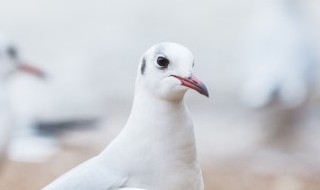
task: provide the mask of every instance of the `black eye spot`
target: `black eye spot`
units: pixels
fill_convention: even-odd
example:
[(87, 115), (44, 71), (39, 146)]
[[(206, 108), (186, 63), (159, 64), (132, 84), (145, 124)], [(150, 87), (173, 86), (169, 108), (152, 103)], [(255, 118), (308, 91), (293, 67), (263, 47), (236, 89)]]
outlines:
[(12, 58), (17, 58), (18, 54), (16, 48), (12, 46), (9, 46), (7, 49), (7, 54)]
[(146, 60), (147, 59), (143, 58), (141, 66), (141, 74), (143, 75), (145, 71), (146, 64)]
[(169, 60), (166, 58), (162, 56), (159, 56), (157, 60), (157, 65), (162, 69), (163, 69), (167, 68), (169, 64)]

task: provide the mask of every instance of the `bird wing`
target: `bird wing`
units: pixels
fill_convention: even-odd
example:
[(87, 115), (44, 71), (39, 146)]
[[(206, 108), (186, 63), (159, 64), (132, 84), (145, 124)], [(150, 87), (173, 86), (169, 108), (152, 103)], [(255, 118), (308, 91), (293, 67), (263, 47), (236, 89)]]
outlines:
[(127, 179), (122, 175), (118, 172), (109, 167), (107, 170), (98, 158), (99, 157), (94, 157), (75, 168), (66, 173), (53, 182), (47, 186), (42, 189), (45, 190), (76, 190), (74, 189), (81, 190), (89, 190), (87, 189), (104, 190), (115, 189), (120, 187), (124, 184)]

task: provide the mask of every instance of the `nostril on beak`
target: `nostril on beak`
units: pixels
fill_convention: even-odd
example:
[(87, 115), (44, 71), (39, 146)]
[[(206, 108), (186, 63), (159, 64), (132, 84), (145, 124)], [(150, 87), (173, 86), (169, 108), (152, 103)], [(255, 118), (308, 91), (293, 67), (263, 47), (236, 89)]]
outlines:
[(186, 78), (196, 84), (200, 83), (196, 80), (195, 79), (193, 75), (192, 74), (188, 77)]
[(187, 75), (186, 74), (187, 77), (186, 78), (190, 80), (191, 80), (193, 76), (191, 72)]

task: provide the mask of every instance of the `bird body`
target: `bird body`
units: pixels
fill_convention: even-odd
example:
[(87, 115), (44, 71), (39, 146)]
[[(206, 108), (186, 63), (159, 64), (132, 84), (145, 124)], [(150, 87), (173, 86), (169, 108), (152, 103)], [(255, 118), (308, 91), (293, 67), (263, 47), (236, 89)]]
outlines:
[[(127, 124), (118, 137), (99, 155), (91, 159), (85, 163), (58, 180), (53, 189), (98, 189), (103, 189), (103, 187), (136, 187), (148, 189), (201, 189), (202, 181), (200, 168), (197, 162), (193, 128), (188, 111), (183, 102), (178, 102), (174, 105), (169, 106), (164, 102), (159, 102), (157, 106), (152, 106), (154, 110), (148, 109), (148, 102), (153, 100), (144, 99), (141, 103), (145, 103), (144, 108), (133, 106), (133, 111), (140, 108), (140, 114), (135, 114), (131, 115)], [(171, 118), (160, 119), (160, 115), (169, 115)], [(157, 116), (157, 118), (150, 118), (151, 114)]]
[[(138, 72), (134, 100), (130, 116), (125, 126), (118, 136), (102, 153), (70, 171), (45, 188), (45, 190), (58, 190), (62, 189), (67, 190), (76, 189), (80, 190), (91, 189), (99, 190), (106, 189), (144, 189), (161, 190), (165, 189), (169, 190), (182, 189), (199, 190), (203, 189), (203, 183), (201, 171), (197, 158), (195, 140), (193, 126), (189, 111), (183, 100), (183, 96), (187, 89), (181, 86), (181, 81), (171, 75), (166, 74), (164, 78), (160, 77), (151, 79), (157, 74), (150, 75), (153, 72), (157, 72), (156, 68), (152, 68), (148, 55), (154, 56), (160, 54), (165, 54), (174, 48), (185, 48), (177, 44), (170, 43), (166, 43), (155, 46), (144, 55), (139, 68), (146, 67), (146, 72)], [(199, 83), (197, 86), (202, 88), (197, 90), (208, 95), (203, 83)], [(188, 57), (184, 66), (191, 66), (194, 62)], [(190, 52), (189, 51), (183, 49), (182, 59)], [(163, 53), (155, 53), (160, 47), (165, 49)], [(162, 70), (162, 73), (171, 71), (169, 67), (166, 71)], [(190, 77), (191, 73), (188, 69), (186, 73)], [(159, 92), (154, 90), (160, 88)], [(146, 79), (151, 76), (150, 80)]]

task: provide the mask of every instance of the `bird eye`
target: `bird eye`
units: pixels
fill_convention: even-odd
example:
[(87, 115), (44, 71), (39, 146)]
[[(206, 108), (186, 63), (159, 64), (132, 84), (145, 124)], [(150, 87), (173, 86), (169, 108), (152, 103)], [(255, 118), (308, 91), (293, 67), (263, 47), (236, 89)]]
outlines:
[(162, 69), (167, 68), (167, 67), (169, 64), (169, 60), (166, 58), (162, 56), (161, 56), (159, 57), (158, 57), (157, 61), (157, 65)]
[(11, 47), (8, 47), (7, 52), (9, 56), (13, 58), (17, 58), (18, 54), (17, 56), (17, 51), (13, 46), (9, 46)]

